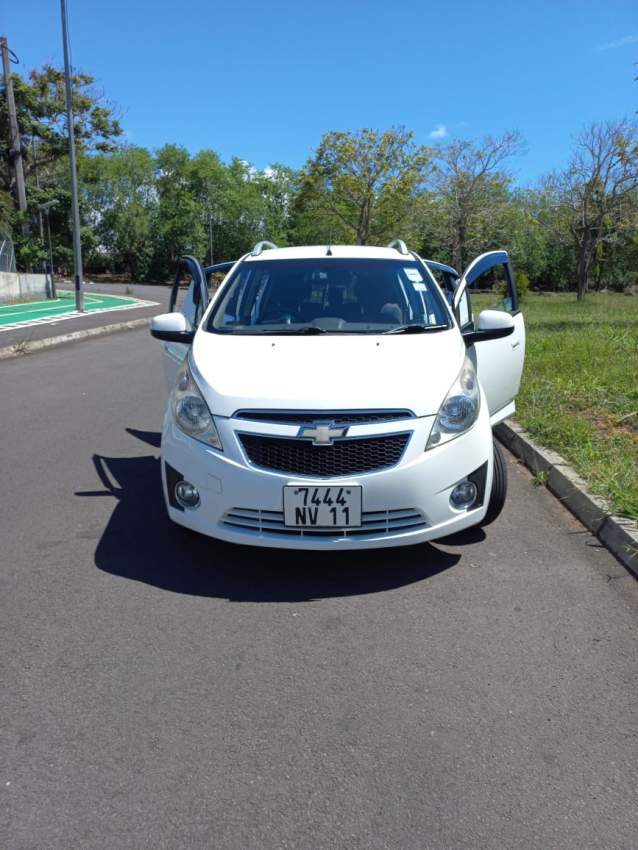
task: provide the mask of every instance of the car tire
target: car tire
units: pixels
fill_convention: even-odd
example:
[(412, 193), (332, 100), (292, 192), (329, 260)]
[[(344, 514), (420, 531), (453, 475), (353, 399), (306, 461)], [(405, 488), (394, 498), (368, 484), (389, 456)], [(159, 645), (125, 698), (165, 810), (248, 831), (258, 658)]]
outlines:
[(507, 493), (507, 468), (504, 456), (498, 443), (495, 440), (493, 444), (494, 452), (494, 458), (492, 487), (487, 511), (485, 516), (481, 523), (482, 526), (491, 524), (500, 514), (505, 504)]

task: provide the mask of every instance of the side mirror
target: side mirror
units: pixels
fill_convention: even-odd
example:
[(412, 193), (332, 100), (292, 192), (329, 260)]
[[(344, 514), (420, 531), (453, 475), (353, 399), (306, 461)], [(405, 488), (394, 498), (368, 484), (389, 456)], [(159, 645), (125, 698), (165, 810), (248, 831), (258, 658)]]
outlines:
[(195, 333), (190, 324), (184, 315), (178, 312), (173, 312), (152, 317), (150, 331), (153, 337), (166, 342), (177, 342), (187, 344), (192, 344)]
[(468, 331), (462, 335), (467, 347), (478, 342), (497, 339), (509, 336), (514, 332), (514, 321), (512, 316), (508, 313), (495, 310), (484, 310), (479, 314), (478, 321), (478, 329)]

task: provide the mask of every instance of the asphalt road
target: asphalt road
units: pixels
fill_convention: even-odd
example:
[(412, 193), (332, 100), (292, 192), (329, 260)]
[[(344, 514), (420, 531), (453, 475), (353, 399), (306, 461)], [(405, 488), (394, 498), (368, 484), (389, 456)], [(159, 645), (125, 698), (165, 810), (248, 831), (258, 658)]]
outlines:
[(45, 850), (141, 848), (405, 850), (632, 849), (638, 845), (636, 702), (638, 585), (606, 551), (509, 457), (510, 498), (502, 516), (491, 528), (439, 544), (362, 554), (280, 553), (214, 543), (170, 527), (162, 509), (157, 458), (164, 390), (157, 346), (144, 331), (133, 331), (6, 361), (0, 365), (2, 511), (0, 753), (0, 846), (5, 850)]

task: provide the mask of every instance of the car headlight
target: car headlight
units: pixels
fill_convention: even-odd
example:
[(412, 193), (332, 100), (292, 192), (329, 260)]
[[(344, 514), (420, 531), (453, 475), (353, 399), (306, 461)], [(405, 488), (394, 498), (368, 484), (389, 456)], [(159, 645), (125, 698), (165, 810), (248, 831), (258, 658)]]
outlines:
[(219, 450), (223, 449), (213, 418), (203, 397), (194, 380), (187, 362), (185, 361), (178, 374), (177, 381), (171, 396), (171, 407), (174, 419), (179, 429), (188, 435)]
[(426, 450), (451, 440), (468, 430), (475, 422), (478, 417), (480, 406), (480, 392), (475, 369), (471, 360), (466, 356), (462, 367), (457, 378), (450, 389), (440, 408), (426, 445)]

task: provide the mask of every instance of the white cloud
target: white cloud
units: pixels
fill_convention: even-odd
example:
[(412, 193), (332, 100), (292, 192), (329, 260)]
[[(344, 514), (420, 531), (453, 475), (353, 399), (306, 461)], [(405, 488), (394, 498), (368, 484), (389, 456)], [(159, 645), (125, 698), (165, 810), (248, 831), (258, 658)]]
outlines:
[(447, 136), (447, 130), (446, 126), (442, 124), (438, 124), (429, 134), (430, 139), (441, 139)]
[(615, 41), (604, 44), (599, 46), (597, 50), (601, 51), (620, 48), (630, 44), (638, 43), (638, 35), (627, 35)]

